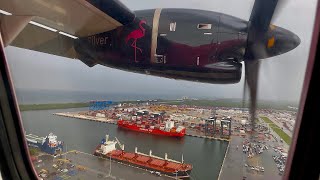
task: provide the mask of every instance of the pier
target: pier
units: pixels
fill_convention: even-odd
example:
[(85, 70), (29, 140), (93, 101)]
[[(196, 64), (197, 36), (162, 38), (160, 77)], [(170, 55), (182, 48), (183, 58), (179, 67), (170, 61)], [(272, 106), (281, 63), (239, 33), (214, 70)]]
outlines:
[[(84, 120), (93, 121), (103, 123), (113, 124), (116, 125), (117, 123), (117, 121), (115, 120), (101, 117), (97, 117), (81, 115), (77, 112), (65, 112), (61, 113), (53, 113), (53, 115), (61, 116), (70, 118), (74, 118)], [(202, 135), (202, 134), (187, 130), (186, 135), (189, 136), (193, 137), (211, 139), (211, 140), (228, 141), (229, 143), (230, 139), (231, 138), (226, 138), (210, 136)]]
[(94, 121), (102, 123), (117, 124), (116, 120), (104, 118), (88, 116), (81, 115), (77, 113), (66, 112), (64, 113), (53, 113), (53, 115), (61, 116), (70, 118), (74, 118), (84, 120)]

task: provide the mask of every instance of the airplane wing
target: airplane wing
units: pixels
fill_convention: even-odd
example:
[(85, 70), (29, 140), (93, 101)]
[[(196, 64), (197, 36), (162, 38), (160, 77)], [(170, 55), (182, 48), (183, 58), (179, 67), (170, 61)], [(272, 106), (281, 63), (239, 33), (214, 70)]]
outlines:
[(0, 7), (2, 14), (0, 17), (0, 24), (2, 39), (4, 43), (5, 47), (9, 45), (18, 47), (70, 58), (78, 58), (73, 46), (76, 38), (80, 37), (84, 37), (112, 30), (120, 26), (125, 25), (133, 21), (136, 16), (129, 9), (117, 0), (7, 0), (0, 0)]

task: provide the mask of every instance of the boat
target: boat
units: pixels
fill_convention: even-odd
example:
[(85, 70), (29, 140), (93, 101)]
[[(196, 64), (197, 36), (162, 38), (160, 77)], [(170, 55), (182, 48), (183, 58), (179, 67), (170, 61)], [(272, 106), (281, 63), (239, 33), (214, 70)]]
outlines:
[(49, 154), (54, 155), (63, 152), (63, 144), (65, 144), (61, 141), (58, 141), (56, 135), (52, 133), (49, 133), (49, 135), (45, 137), (40, 137), (36, 135), (30, 134), (28, 134), (25, 136), (28, 144), (29, 146), (38, 148), (42, 151)]
[(142, 121), (122, 120), (118, 120), (117, 123), (118, 127), (123, 128), (129, 130), (145, 133), (149, 134), (166, 136), (179, 137), (184, 137), (186, 132), (186, 128), (182, 126), (175, 127), (174, 125), (174, 121), (169, 121), (171, 120), (166, 121), (163, 123), (151, 123), (148, 121)]
[[(96, 148), (93, 154), (97, 156), (114, 160), (126, 164), (148, 170), (151, 172), (158, 172), (169, 176), (178, 178), (182, 179), (189, 178), (192, 169), (192, 165), (185, 163), (182, 156), (181, 162), (169, 158), (166, 152), (164, 158), (159, 157), (152, 154), (152, 150), (150, 150), (149, 154), (145, 154), (138, 151), (136, 146), (135, 152), (126, 152), (124, 149), (124, 145), (120, 143), (118, 139), (110, 141), (109, 139), (109, 135), (107, 135)], [(120, 149), (115, 148), (117, 143), (120, 147)]]

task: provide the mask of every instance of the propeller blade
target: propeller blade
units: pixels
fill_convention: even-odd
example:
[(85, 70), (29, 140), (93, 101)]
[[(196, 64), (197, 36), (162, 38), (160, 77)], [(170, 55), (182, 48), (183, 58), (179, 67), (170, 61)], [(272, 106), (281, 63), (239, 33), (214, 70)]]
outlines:
[(245, 81), (248, 86), (250, 95), (250, 106), (249, 104), (250, 109), (249, 114), (250, 112), (250, 119), (252, 127), (252, 130), (254, 130), (254, 126), (256, 114), (257, 102), (257, 95), (259, 68), (259, 60), (258, 62), (259, 57), (266, 57), (267, 50), (266, 49), (267, 47), (265, 43), (266, 41), (266, 35), (269, 29), (271, 20), (272, 20), (274, 13), (278, 3), (278, 0), (255, 0), (253, 8), (251, 14), (248, 26), (247, 47), (244, 55), (245, 71)]
[(256, 115), (257, 101), (257, 90), (258, 84), (259, 66), (259, 61), (245, 61), (245, 72), (246, 82), (248, 86), (250, 95), (250, 111), (249, 109), (250, 116), (250, 120), (252, 128), (253, 131), (254, 125)]
[(242, 108), (243, 108), (247, 107), (245, 106), (246, 104), (246, 91), (247, 91), (246, 87), (247, 85), (246, 78), (245, 78), (243, 86), (243, 90), (242, 103)]
[(268, 31), (272, 17), (276, 7), (278, 0), (256, 0), (253, 7), (248, 26), (248, 33), (247, 46), (246, 51), (244, 57), (245, 60), (254, 60), (258, 59), (259, 55), (260, 52), (261, 54), (261, 48), (266, 48), (266, 45), (262, 46), (258, 45), (260, 44), (264, 44), (267, 31)]
[(271, 21), (271, 23), (275, 22), (278, 18), (279, 17), (281, 12), (284, 8), (288, 2), (288, 0), (279, 0), (275, 9), (274, 14), (273, 12), (273, 17)]

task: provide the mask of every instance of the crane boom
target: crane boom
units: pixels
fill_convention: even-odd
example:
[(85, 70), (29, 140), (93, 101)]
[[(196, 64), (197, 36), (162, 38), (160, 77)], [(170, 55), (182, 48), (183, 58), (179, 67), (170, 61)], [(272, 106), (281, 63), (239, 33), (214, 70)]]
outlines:
[(116, 140), (118, 145), (120, 146), (121, 150), (124, 150), (124, 145), (120, 143), (120, 142), (116, 136), (115, 138)]

